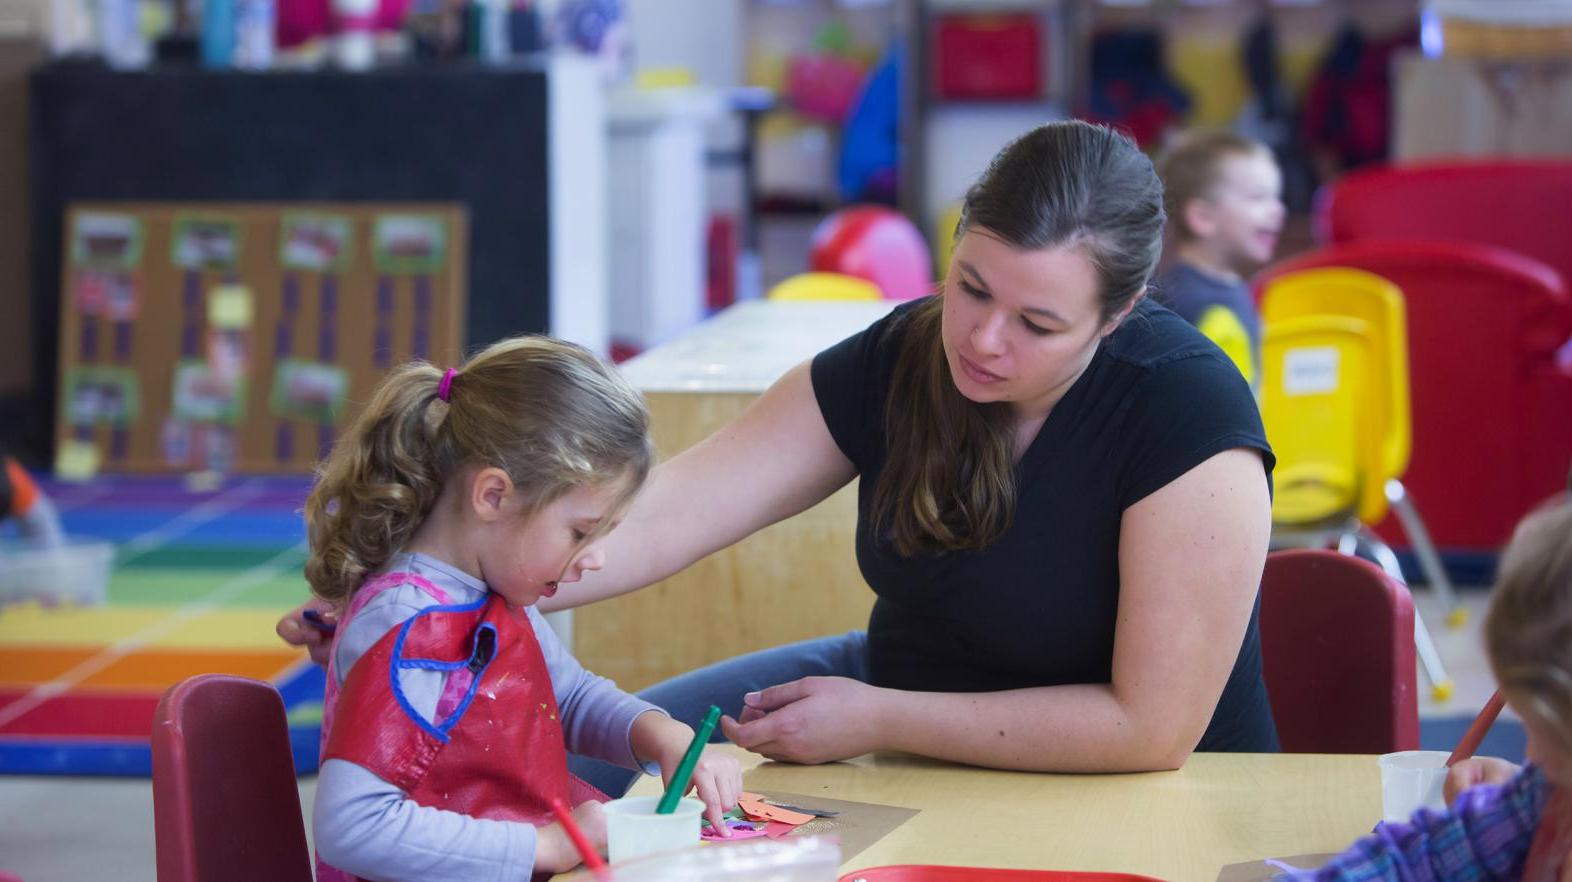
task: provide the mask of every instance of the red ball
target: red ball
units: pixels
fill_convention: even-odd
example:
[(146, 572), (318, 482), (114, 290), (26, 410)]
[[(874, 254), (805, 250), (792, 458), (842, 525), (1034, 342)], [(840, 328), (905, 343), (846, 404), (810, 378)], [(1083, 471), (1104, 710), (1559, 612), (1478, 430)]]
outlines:
[(878, 287), (887, 299), (913, 299), (933, 292), (932, 259), (927, 245), (917, 227), (903, 215), (885, 206), (849, 206), (831, 214), (815, 230), (811, 240), (810, 267), (813, 271), (834, 272), (866, 279)]

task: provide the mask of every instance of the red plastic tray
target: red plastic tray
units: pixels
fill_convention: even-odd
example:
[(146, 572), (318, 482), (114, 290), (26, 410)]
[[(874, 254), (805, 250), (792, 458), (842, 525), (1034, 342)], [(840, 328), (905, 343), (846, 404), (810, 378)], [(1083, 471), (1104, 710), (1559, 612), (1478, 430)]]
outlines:
[(999, 869), (928, 865), (892, 865), (855, 871), (841, 876), (838, 882), (1163, 882), (1152, 877), (1133, 874), (1098, 872)]

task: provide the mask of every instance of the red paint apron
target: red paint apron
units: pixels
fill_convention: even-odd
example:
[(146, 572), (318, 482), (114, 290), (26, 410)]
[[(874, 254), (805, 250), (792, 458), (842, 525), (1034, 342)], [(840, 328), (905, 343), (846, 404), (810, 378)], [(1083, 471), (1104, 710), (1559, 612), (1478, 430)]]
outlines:
[[(551, 803), (558, 798), (570, 806), (591, 798), (607, 798), (568, 774), (562, 727), (547, 667), (526, 612), (509, 607), (500, 596), (490, 592), (483, 600), (457, 606), (439, 587), (411, 573), (392, 573), (373, 580), (358, 591), (337, 631), (344, 634), (348, 622), (376, 594), (411, 583), (432, 597), (435, 603), (388, 632), (356, 662), (339, 690), (334, 651), (330, 659), (324, 703), (322, 759), (350, 760), (396, 786), (417, 803), (482, 818), (542, 825), (552, 821)], [(449, 672), (432, 724), (415, 712), (402, 694), (397, 673), (405, 667)], [(318, 882), (338, 882), (352, 877), (318, 860)], [(333, 726), (338, 715), (346, 715), (346, 726)]]

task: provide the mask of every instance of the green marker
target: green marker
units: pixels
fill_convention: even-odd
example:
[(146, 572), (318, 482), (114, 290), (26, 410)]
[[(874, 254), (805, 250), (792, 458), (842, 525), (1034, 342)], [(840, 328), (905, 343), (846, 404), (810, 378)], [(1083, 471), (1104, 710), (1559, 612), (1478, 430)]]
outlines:
[(669, 784), (656, 809), (656, 814), (670, 814), (674, 812), (683, 793), (687, 788), (690, 779), (703, 748), (716, 726), (722, 713), (720, 707), (711, 705), (694, 738), (679, 764)]

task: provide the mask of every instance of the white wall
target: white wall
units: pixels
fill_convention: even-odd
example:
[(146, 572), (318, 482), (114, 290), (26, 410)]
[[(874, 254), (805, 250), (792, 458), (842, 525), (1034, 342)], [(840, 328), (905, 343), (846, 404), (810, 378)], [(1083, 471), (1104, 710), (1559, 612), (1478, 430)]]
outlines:
[(624, 7), (630, 22), (635, 69), (683, 67), (693, 70), (700, 84), (717, 87), (742, 85), (745, 70), (744, 21), (744, 0), (626, 0)]
[(0, 38), (35, 38), (42, 37), (48, 14), (48, 0), (0, 0)]

